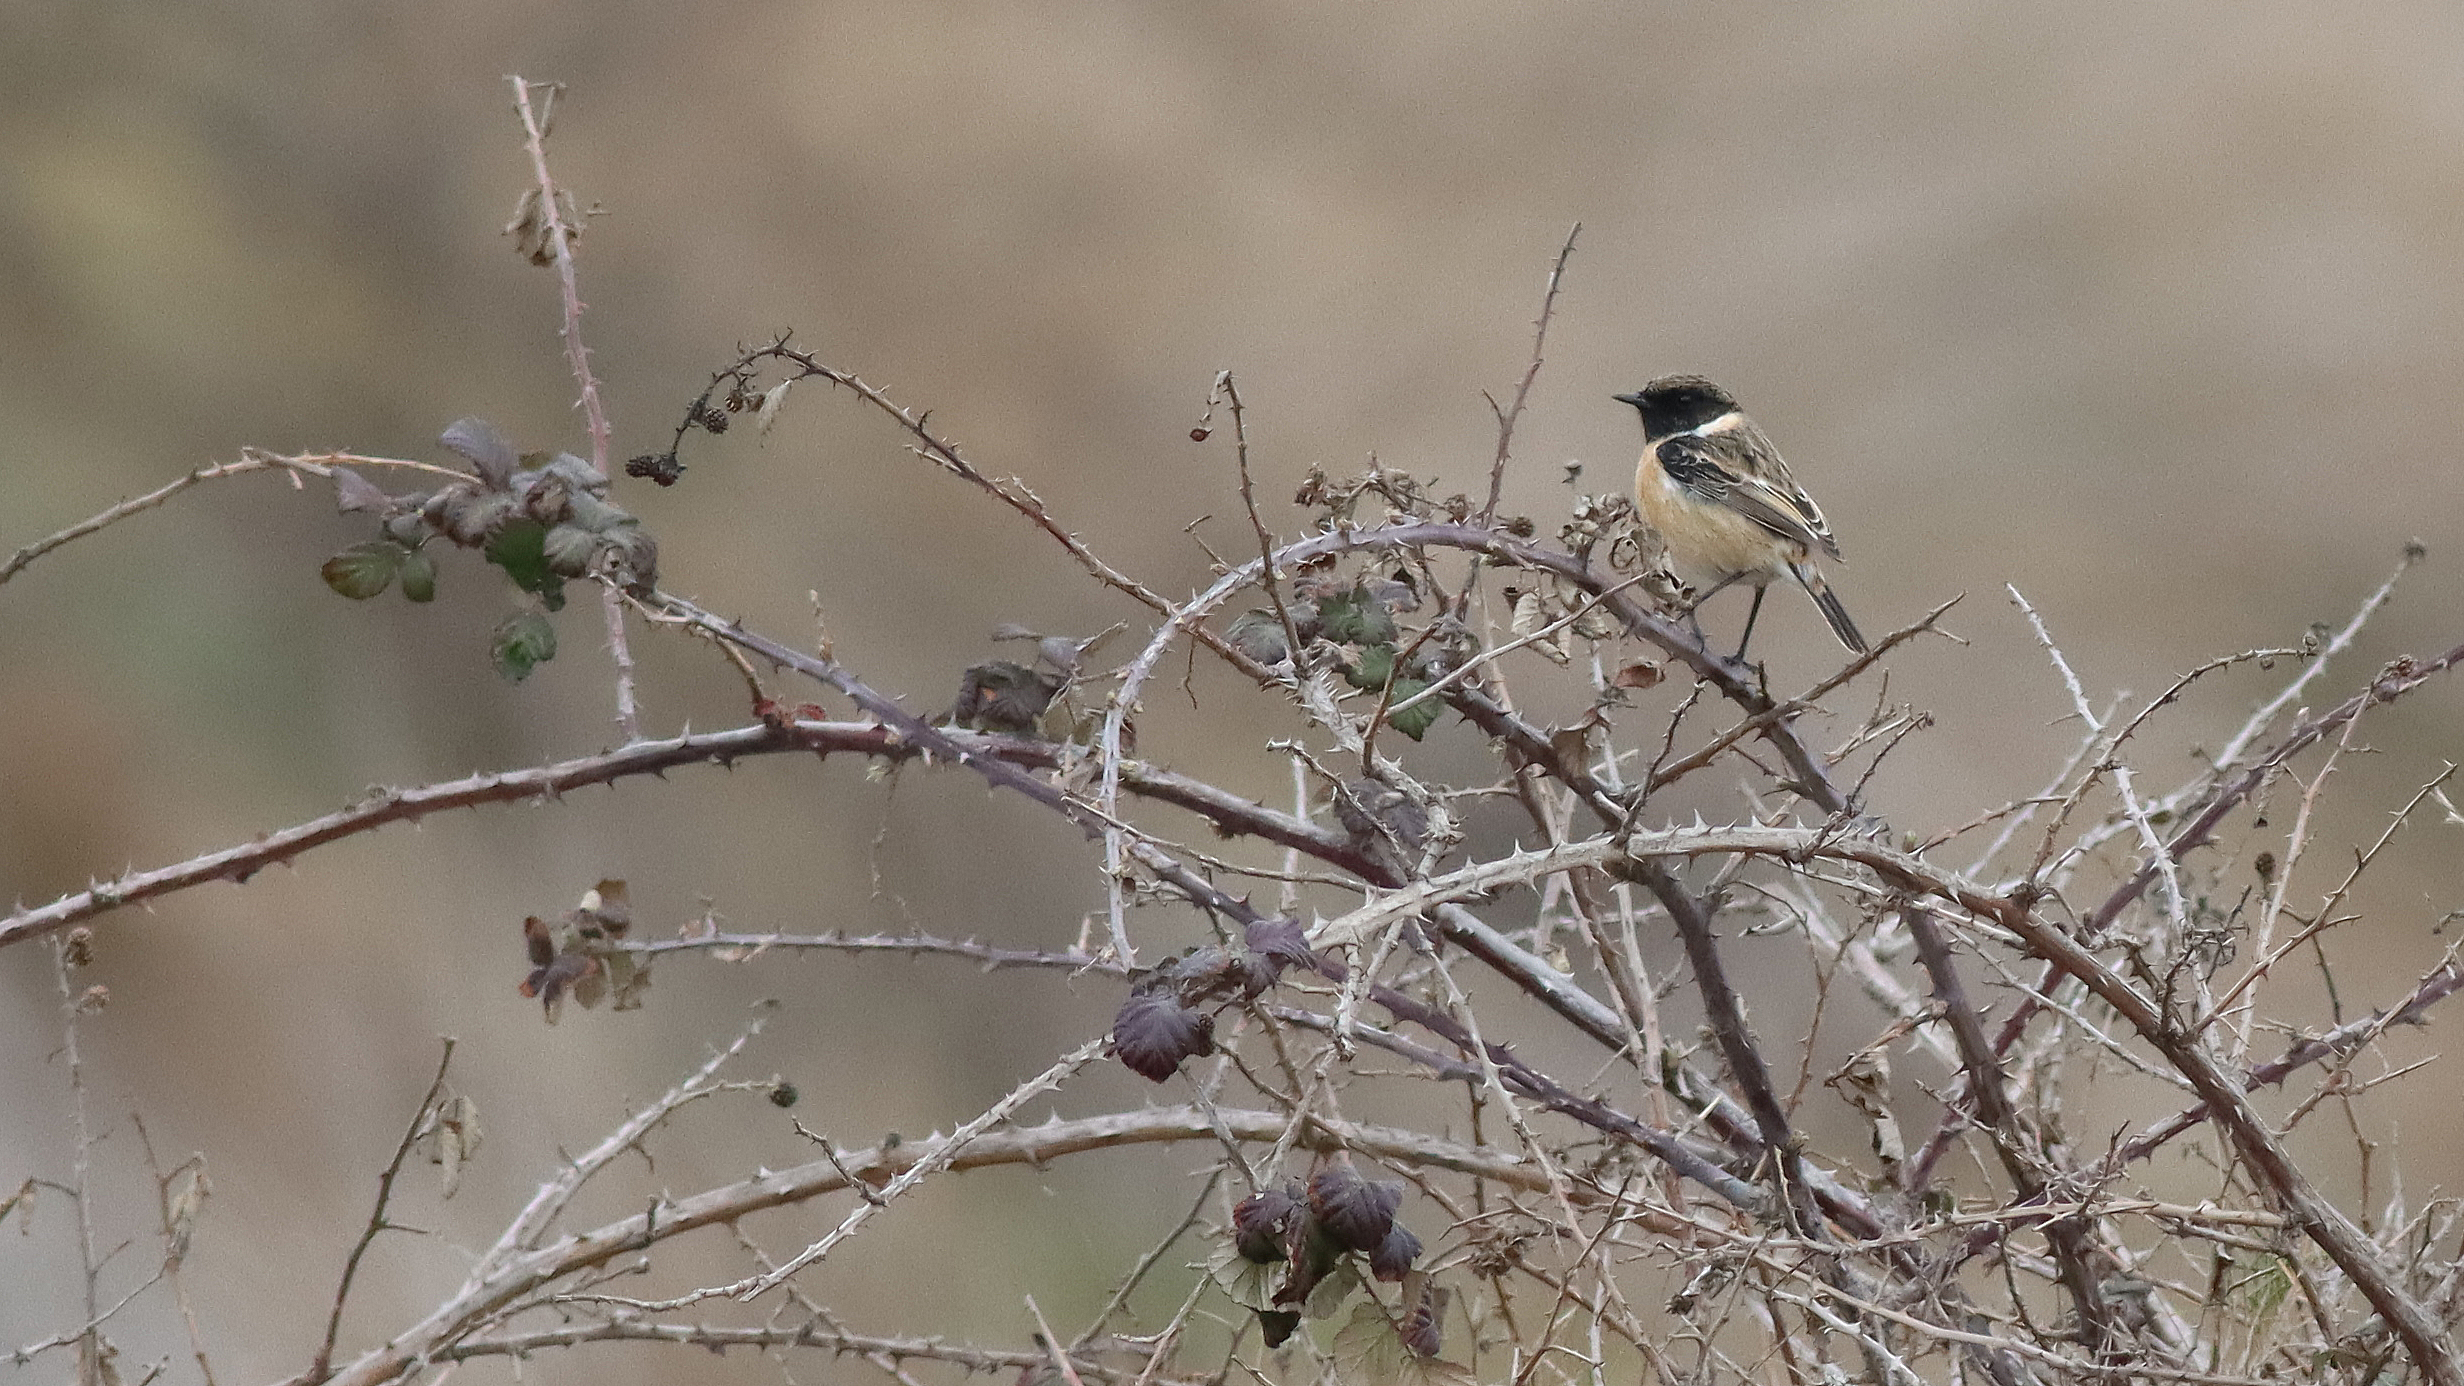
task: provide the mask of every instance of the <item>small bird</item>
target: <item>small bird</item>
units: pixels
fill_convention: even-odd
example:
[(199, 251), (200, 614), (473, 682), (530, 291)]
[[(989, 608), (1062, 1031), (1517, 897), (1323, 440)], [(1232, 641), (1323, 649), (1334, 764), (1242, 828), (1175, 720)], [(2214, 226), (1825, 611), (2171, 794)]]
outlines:
[(1636, 493), (1640, 514), (1664, 539), (1670, 559), (1686, 579), (1708, 585), (1695, 603), (1740, 580), (1756, 590), (1736, 659), (1742, 659), (1769, 582), (1792, 575), (1807, 590), (1837, 638), (1850, 650), (1862, 654), (1870, 648), (1814, 563), (1815, 550), (1837, 560), (1842, 554), (1819, 507), (1794, 480), (1776, 448), (1724, 389), (1700, 376), (1674, 375), (1653, 380), (1637, 392), (1613, 396), (1640, 411), (1646, 442), (1637, 470)]

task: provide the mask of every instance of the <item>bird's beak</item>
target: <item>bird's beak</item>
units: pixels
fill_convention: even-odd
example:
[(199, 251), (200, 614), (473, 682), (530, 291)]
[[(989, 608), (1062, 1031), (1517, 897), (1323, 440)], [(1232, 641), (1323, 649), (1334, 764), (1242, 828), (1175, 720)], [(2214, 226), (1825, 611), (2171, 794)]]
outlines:
[(1644, 402), (1644, 396), (1640, 391), (1613, 395), (1614, 400), (1640, 408)]

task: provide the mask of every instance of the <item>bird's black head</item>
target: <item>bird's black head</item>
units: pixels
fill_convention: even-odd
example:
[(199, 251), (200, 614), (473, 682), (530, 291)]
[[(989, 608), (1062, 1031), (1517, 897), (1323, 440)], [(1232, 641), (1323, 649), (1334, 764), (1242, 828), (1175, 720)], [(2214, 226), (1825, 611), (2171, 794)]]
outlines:
[(1655, 379), (1636, 392), (1616, 395), (1614, 399), (1634, 405), (1641, 414), (1647, 438), (1657, 439), (1692, 430), (1737, 409), (1735, 398), (1713, 382), (1701, 376), (1675, 375)]

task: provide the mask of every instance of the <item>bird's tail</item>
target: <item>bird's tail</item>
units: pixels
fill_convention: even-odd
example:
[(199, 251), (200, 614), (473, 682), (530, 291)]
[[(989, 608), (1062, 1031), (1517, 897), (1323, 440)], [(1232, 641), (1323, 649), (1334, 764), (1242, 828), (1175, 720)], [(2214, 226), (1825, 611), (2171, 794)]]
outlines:
[(1794, 572), (1806, 588), (1834, 634), (1847, 649), (1858, 654), (1867, 653), (1870, 647), (1836, 595), (1819, 572), (1810, 564), (1797, 564)]

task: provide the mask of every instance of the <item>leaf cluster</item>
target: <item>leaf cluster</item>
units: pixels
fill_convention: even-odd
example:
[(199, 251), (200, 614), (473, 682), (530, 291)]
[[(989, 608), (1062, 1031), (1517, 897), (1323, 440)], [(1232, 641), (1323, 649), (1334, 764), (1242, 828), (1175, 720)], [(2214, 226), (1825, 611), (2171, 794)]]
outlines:
[(649, 593), (657, 580), (658, 544), (636, 517), (607, 500), (608, 482), (589, 462), (571, 453), (519, 452), (490, 423), (466, 417), (446, 428), (439, 441), (469, 463), (471, 476), (428, 492), (388, 493), (348, 467), (333, 467), (339, 509), (375, 516), (378, 536), (345, 549), (322, 565), (322, 578), (336, 593), (355, 600), (371, 600), (399, 581), (406, 599), (425, 603), (435, 596), (437, 571), (428, 547), (434, 539), (479, 552), (536, 605), (505, 619), (491, 637), (491, 655), (500, 673), (517, 682), (556, 652), (554, 630), (545, 615), (562, 609), (568, 580), (600, 577), (638, 595)]

